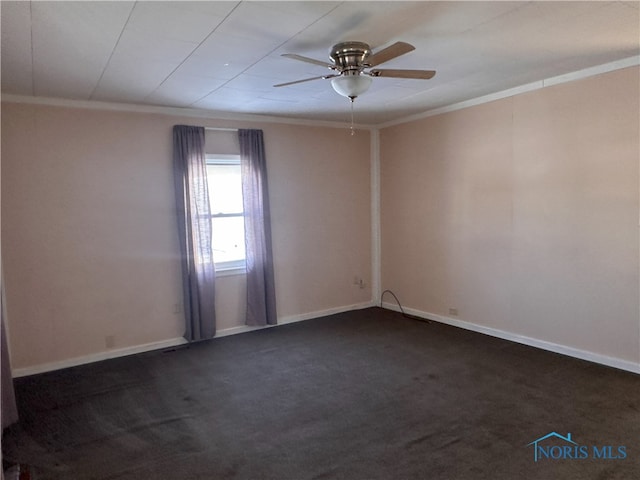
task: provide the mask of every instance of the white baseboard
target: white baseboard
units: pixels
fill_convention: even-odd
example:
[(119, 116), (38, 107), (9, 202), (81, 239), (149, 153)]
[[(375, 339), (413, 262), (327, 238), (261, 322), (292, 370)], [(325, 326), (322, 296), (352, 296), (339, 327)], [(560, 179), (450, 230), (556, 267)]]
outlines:
[(14, 378), (32, 375), (76, 366), (130, 355), (140, 353), (172, 347), (189, 343), (183, 338), (174, 338), (161, 341), (134, 346), (100, 352), (78, 357), (32, 366), (12, 369), (12, 373)]
[[(183, 345), (188, 343), (186, 339), (179, 337), (140, 345), (105, 351), (55, 362), (20, 368), (12, 369), (13, 378), (23, 377), (81, 365), (141, 353)], [(241, 326), (218, 330), (215, 338), (244, 333), (312, 319), (349, 311), (367, 308), (374, 306), (373, 301), (312, 312), (280, 318), (277, 325), (272, 325), (255, 327), (249, 326)]]
[[(405, 313), (418, 317), (430, 320), (499, 338), (557, 353), (627, 371), (638, 374), (640, 374), (640, 363), (633, 362), (567, 346), (525, 336), (444, 316), (430, 313), (410, 308), (402, 307)], [(387, 302), (383, 302), (381, 307), (400, 312), (400, 308), (395, 304)]]
[(277, 325), (253, 326), (241, 326), (233, 327), (217, 331), (215, 339), (217, 338), (254, 331), (264, 329), (271, 328), (283, 325), (312, 319), (340, 313), (367, 308), (374, 306), (374, 302), (366, 302), (364, 303), (355, 304), (302, 314), (284, 317), (280, 318)]
[(293, 323), (310, 319), (332, 315), (340, 313), (368, 308), (375, 306), (375, 302), (370, 301), (364, 302), (341, 307), (337, 307), (320, 311), (311, 312), (304, 314), (289, 316), (279, 319), (279, 324), (284, 324)]

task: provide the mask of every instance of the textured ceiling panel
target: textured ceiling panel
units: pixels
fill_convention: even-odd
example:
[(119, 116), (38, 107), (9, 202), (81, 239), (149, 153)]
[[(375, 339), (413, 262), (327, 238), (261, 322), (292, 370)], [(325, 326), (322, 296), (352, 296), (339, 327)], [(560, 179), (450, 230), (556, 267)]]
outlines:
[(380, 123), (552, 77), (640, 55), (640, 1), (453, 2), (355, 2), (243, 2), (223, 1), (105, 2), (95, 1), (1, 2), (2, 23), (2, 92), (15, 94), (209, 109), (215, 111), (259, 114), (323, 120), (349, 121), (350, 102), (333, 91), (329, 80), (320, 79), (275, 89), (274, 84), (331, 74), (325, 67), (281, 57), (281, 53), (295, 53), (328, 63), (328, 50), (337, 42), (348, 40), (367, 41), (375, 51), (402, 40), (414, 45), (416, 50), (387, 62), (379, 68), (434, 69), (438, 72), (432, 80), (375, 78), (369, 91), (361, 95), (354, 104), (357, 123)]
[(32, 40), (33, 70), (35, 95), (83, 99), (87, 99), (96, 86), (120, 35), (133, 6), (133, 2), (31, 2), (32, 18), (31, 32)]
[(5, 2), (0, 3), (1, 29), (2, 34), (1, 53), (2, 91), (15, 94), (33, 95), (33, 82), (31, 34), (31, 11), (30, 4), (26, 2)]

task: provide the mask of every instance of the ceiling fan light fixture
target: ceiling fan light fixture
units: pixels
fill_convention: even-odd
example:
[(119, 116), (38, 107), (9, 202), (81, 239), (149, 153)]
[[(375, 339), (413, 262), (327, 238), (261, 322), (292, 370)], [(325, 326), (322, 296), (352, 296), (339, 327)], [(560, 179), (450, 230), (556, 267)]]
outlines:
[(372, 81), (372, 78), (366, 75), (343, 75), (333, 78), (331, 82), (333, 89), (340, 95), (353, 99), (367, 91)]

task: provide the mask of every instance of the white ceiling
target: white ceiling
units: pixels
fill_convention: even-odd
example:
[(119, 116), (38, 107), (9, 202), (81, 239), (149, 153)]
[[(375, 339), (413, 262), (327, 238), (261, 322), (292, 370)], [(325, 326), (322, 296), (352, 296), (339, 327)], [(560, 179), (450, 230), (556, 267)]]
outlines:
[(375, 78), (370, 89), (355, 101), (356, 123), (378, 124), (559, 75), (640, 55), (640, 1), (396, 2), (321, 2), (317, 1), (257, 2), (171, 2), (91, 1), (71, 2), (1, 1), (1, 54), (2, 92), (21, 95), (155, 105), (333, 121), (349, 121), (349, 101), (333, 92), (329, 80), (318, 80), (276, 89), (271, 85), (329, 73), (328, 69), (279, 56), (283, 53), (295, 53), (325, 61), (330, 47), (341, 40), (357, 40), (369, 43), (375, 51), (396, 41), (411, 42), (417, 50), (384, 64), (381, 68), (437, 69), (437, 75), (431, 80)]

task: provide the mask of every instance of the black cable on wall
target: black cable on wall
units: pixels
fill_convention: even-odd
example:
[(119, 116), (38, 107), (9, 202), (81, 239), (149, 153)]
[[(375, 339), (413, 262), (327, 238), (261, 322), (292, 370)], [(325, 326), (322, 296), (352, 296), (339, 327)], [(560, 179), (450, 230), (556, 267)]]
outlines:
[(431, 321), (423, 318), (405, 313), (400, 301), (393, 291), (386, 289), (381, 293), (380, 302), (382, 306), (382, 301), (386, 292), (393, 296), (401, 312), (404, 317), (409, 319), (421, 321), (427, 323), (431, 323)]

